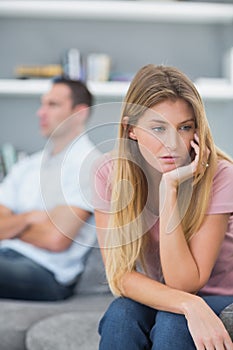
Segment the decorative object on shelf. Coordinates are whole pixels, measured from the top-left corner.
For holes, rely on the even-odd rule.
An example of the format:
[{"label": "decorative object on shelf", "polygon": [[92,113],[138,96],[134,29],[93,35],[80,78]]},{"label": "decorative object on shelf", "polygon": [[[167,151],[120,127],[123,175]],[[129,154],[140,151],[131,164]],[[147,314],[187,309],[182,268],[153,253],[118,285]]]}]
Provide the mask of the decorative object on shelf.
[{"label": "decorative object on shelf", "polygon": [[2,181],[5,176],[9,173],[13,165],[18,161],[26,157],[27,153],[23,151],[18,151],[13,144],[9,142],[4,142],[6,143],[3,143],[0,149],[0,182]]},{"label": "decorative object on shelf", "polygon": [[1,150],[2,161],[4,170],[4,174],[5,176],[9,172],[16,161],[17,159],[17,153],[15,148],[12,144],[7,142],[2,145]]},{"label": "decorative object on shelf", "polygon": [[52,77],[63,74],[63,69],[61,65],[57,64],[51,64],[49,65],[21,65],[17,67],[16,66],[15,72],[17,77],[22,78],[38,77],[39,78],[47,78]]},{"label": "decorative object on shelf", "polygon": [[82,61],[81,54],[79,50],[75,48],[70,48],[65,54],[63,58],[63,67],[64,75],[68,78],[74,80],[85,80],[84,69],[82,65]]},{"label": "decorative object on shelf", "polygon": [[0,182],[4,179],[5,175],[5,171],[3,159],[1,152],[0,155]]},{"label": "decorative object on shelf", "polygon": [[90,81],[109,81],[111,63],[111,59],[109,55],[102,53],[92,53],[87,56],[87,62],[86,66],[87,80]]},{"label": "decorative object on shelf", "polygon": [[233,47],[231,47],[226,53],[224,56],[223,65],[223,73],[224,75],[232,85],[233,87]]},{"label": "decorative object on shelf", "polygon": [[233,47],[228,50],[223,58],[223,77],[218,78],[201,77],[196,80],[195,83],[197,86],[200,93],[202,93],[204,88],[205,91],[206,90],[208,89],[209,93],[214,97],[220,99],[220,98],[225,99],[232,99],[233,97]]}]

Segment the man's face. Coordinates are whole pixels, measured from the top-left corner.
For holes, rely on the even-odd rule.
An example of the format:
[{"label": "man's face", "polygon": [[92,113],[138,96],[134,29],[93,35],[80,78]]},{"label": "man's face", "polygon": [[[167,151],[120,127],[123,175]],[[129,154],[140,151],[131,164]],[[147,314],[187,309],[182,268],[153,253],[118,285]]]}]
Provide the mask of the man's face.
[{"label": "man's face", "polygon": [[[68,86],[62,83],[60,84],[54,84],[48,93],[43,96],[41,102],[41,106],[37,113],[39,117],[41,134],[45,137],[50,137],[57,127],[60,126],[63,121],[69,118],[75,111],[73,106],[73,102],[71,98],[71,92]],[[60,128],[61,130],[65,130],[64,128]],[[57,129],[57,130],[59,134],[59,129]]]}]

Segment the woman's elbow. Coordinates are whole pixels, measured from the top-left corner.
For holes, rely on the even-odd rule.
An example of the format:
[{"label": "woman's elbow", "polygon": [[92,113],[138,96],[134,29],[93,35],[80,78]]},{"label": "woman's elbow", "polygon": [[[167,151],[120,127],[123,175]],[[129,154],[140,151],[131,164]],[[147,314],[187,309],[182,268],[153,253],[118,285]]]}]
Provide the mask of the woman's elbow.
[{"label": "woman's elbow", "polygon": [[195,294],[202,288],[204,287],[208,280],[208,278],[206,279],[199,279],[201,278],[195,279],[191,277],[187,277],[183,279],[179,279],[177,278],[174,280],[164,279],[166,285],[170,287],[171,288],[183,291],[188,293]]}]

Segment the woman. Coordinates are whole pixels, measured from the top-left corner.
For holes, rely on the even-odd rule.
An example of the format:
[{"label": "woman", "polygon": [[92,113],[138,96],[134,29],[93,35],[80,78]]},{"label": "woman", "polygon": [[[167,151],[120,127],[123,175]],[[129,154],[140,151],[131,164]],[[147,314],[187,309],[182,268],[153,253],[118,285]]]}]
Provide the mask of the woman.
[{"label": "woman", "polygon": [[108,282],[113,293],[120,297],[115,299],[100,322],[99,330],[101,337],[100,350],[146,349],[171,350],[214,350],[233,350],[233,344],[218,315],[233,299],[233,161],[214,145],[201,98],[193,84],[182,72],[172,67],[148,65],[139,70],[130,86],[123,105],[117,153],[105,155],[98,167],[95,178],[95,214],[99,241],[105,265]]}]

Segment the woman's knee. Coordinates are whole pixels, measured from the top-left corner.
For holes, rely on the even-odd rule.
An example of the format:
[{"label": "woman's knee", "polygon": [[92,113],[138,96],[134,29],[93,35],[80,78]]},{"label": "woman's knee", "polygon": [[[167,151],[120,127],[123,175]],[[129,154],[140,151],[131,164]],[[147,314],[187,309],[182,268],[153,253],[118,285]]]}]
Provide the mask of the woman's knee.
[{"label": "woman's knee", "polygon": [[152,350],[171,350],[169,349],[178,350],[185,350],[189,349],[190,350],[195,349],[195,346],[188,328],[186,319],[183,315],[167,312],[159,311],[156,316],[155,324],[151,331],[150,337],[153,344]]},{"label": "woman's knee", "polygon": [[100,345],[100,349],[127,349],[131,350],[144,349],[151,349],[151,343],[149,338],[149,334],[154,322],[156,311],[146,306],[127,298],[118,298],[112,302],[108,309],[101,320],[99,326],[99,333],[101,337]]},{"label": "woman's knee", "polygon": [[139,325],[149,329],[153,326],[156,311],[146,306],[136,302],[128,298],[121,297],[114,300],[110,305],[100,322],[99,327],[99,333],[101,334],[103,327],[112,327],[114,324],[114,329],[121,327],[121,330],[126,329],[130,326],[131,328],[134,324]]}]

